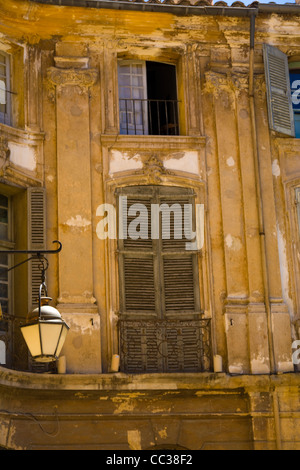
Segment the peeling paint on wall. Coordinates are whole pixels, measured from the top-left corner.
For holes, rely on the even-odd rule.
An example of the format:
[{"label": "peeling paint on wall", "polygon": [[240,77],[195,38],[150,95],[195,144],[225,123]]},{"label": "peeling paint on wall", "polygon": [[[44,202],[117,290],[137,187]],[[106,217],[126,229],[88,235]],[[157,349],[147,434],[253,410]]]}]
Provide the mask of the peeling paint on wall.
[{"label": "peeling paint on wall", "polygon": [[290,284],[289,271],[286,248],[286,241],[279,227],[277,226],[278,249],[279,251],[280,272],[281,276],[282,290],[283,299],[288,307],[290,315],[292,315],[293,309],[293,302],[289,295]]},{"label": "peeling paint on wall", "polygon": [[70,217],[72,218],[68,219],[64,225],[67,225],[74,228],[81,228],[86,229],[91,225],[91,221],[88,220],[80,215],[76,215],[75,217]]},{"label": "peeling paint on wall", "polygon": [[169,158],[164,161],[164,166],[166,169],[173,170],[188,172],[194,174],[199,174],[198,153],[195,151],[187,151],[185,152],[180,152],[177,157],[177,154],[171,154]]},{"label": "peeling paint on wall", "polygon": [[229,157],[226,162],[229,167],[233,167],[235,166],[235,162],[233,158],[234,157]]},{"label": "peeling paint on wall", "polygon": [[127,436],[128,444],[131,450],[141,450],[141,432],[138,430],[128,430],[127,432]]},{"label": "peeling paint on wall", "polygon": [[112,150],[110,159],[109,168],[109,173],[112,174],[118,172],[141,169],[143,166],[142,162],[138,153],[131,155],[125,152],[123,153],[116,150]]},{"label": "peeling paint on wall", "polygon": [[277,159],[273,161],[272,166],[272,172],[273,176],[278,177],[279,177],[281,173],[279,163]]},{"label": "peeling paint on wall", "polygon": [[36,169],[36,153],[34,148],[29,146],[15,143],[9,142],[8,146],[10,150],[10,160],[11,162],[28,170],[33,171]]},{"label": "peeling paint on wall", "polygon": [[235,237],[230,234],[228,234],[225,239],[226,244],[227,248],[228,248],[234,251],[238,251],[242,249],[242,244],[239,238]]}]

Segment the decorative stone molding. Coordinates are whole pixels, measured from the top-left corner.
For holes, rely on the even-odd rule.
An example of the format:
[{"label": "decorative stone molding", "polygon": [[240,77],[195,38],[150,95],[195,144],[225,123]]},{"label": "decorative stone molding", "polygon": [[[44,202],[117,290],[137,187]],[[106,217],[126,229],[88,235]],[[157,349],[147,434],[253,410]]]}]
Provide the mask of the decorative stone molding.
[{"label": "decorative stone molding", "polygon": [[248,90],[249,80],[248,74],[235,72],[233,73],[225,73],[209,71],[205,75],[205,79],[204,92],[212,93],[217,96],[224,91],[232,91],[236,92],[239,91]]},{"label": "decorative stone molding", "polygon": [[149,158],[144,163],[143,169],[143,173],[147,178],[149,182],[149,184],[156,184],[161,182],[162,178],[163,175],[167,175],[171,173],[164,167],[164,166],[162,162],[158,157],[156,154],[151,154]]},{"label": "decorative stone molding", "polygon": [[74,86],[78,87],[80,94],[87,93],[89,87],[93,86],[97,82],[98,76],[97,70],[93,69],[84,69],[70,68],[66,69],[51,67],[47,73],[48,91],[48,95],[50,100],[54,101],[56,89],[59,93],[63,87],[68,86]]},{"label": "decorative stone molding", "polygon": [[232,83],[234,87],[236,92],[248,90],[249,84],[249,74],[238,73],[236,72],[231,76],[232,80]]},{"label": "decorative stone molding", "polygon": [[8,159],[10,154],[10,151],[8,146],[8,142],[6,138],[2,136],[0,138],[0,158],[1,162],[3,159],[4,161]]}]

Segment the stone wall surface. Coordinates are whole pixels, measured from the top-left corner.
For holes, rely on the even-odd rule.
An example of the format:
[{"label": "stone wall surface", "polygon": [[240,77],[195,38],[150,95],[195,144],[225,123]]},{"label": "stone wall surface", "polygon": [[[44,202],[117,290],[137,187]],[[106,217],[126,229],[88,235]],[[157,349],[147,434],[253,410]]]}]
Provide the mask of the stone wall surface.
[{"label": "stone wall surface", "polygon": [[[13,316],[5,337],[9,351],[6,369],[0,368],[0,445],[12,449],[92,448],[97,449],[149,449],[159,445],[189,449],[299,449],[299,366],[292,361],[293,342],[299,340],[300,286],[299,228],[294,190],[300,187],[300,140],[269,130],[263,44],[271,44],[295,61],[300,55],[298,6],[226,6],[225,2],[188,4],[121,2],[76,6],[76,2],[10,0],[0,0],[0,50],[10,57],[12,97],[11,123],[0,123],[0,190],[11,198],[14,208],[15,238],[8,247],[20,249],[28,246],[27,188],[46,188],[46,241],[60,240],[64,248],[59,255],[51,257],[47,277],[48,290],[70,329],[62,354],[66,360],[66,374],[33,374],[28,372],[28,354],[19,330],[20,323],[25,321],[30,301],[30,273],[24,266],[14,274]],[[203,318],[211,321],[211,356],[222,356],[223,373],[151,374],[131,375],[110,373],[112,356],[120,353],[119,323],[121,306],[117,239],[101,238],[102,204],[110,204],[117,210],[117,191],[130,186],[156,186],[188,188],[193,191],[195,202],[203,207],[203,244],[197,255],[201,310]],[[180,135],[124,135],[120,133],[118,82],[118,59],[162,62],[176,66]],[[250,19],[255,16],[254,49],[250,49]]]}]

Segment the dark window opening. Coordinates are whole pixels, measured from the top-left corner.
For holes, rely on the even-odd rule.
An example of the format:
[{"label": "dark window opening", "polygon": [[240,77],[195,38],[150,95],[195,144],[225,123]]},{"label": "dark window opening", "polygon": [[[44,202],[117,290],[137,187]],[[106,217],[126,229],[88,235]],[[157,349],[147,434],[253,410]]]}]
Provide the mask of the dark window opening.
[{"label": "dark window opening", "polygon": [[[295,136],[296,138],[300,138],[300,68],[296,68],[298,69],[294,69],[290,70],[290,81],[292,101],[292,105],[294,114],[295,130]],[[290,67],[294,65],[290,64]]]},{"label": "dark window opening", "polygon": [[177,94],[176,67],[173,65],[155,62],[133,61],[122,61],[119,61],[118,71],[119,91],[120,127],[121,134],[142,135],[179,135],[178,103]]}]

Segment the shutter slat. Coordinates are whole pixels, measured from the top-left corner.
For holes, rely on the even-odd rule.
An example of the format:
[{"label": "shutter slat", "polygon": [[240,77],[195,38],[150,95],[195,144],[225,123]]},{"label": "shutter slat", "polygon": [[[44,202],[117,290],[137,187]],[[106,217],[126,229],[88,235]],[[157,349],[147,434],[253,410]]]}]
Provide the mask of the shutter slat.
[{"label": "shutter slat", "polygon": [[[190,241],[190,237],[188,240],[186,237],[186,231],[189,236],[191,231],[191,227],[186,225],[185,229],[185,205],[190,205],[191,201],[189,199],[185,200],[180,200],[175,203],[178,207],[178,211],[176,211],[176,205],[173,212],[171,209],[175,201],[165,200],[161,200],[160,204],[166,204],[170,209],[170,217],[167,212],[162,211],[161,218],[166,217],[165,224],[161,220],[162,234],[162,247],[164,251],[185,250],[186,246],[186,243]],[[168,224],[168,216],[170,221],[170,224]]]},{"label": "shutter slat", "polygon": [[[126,212],[124,208],[124,201],[123,204],[123,228],[127,227],[127,238],[124,239],[124,250],[152,250],[151,227],[151,200],[147,200],[139,199],[127,198],[127,211],[135,204],[143,204],[147,210],[147,220],[142,212],[141,218],[138,211],[136,216],[129,216],[128,213],[126,218]],[[144,238],[133,239],[130,235],[129,230],[130,224],[138,217],[141,222],[141,225],[138,225],[136,232],[140,232],[140,237]],[[143,231],[144,223],[147,227],[147,231]]]},{"label": "shutter slat", "polygon": [[121,348],[121,370],[128,373],[159,372],[194,372],[209,371],[211,367],[210,354],[211,356],[210,344],[207,340],[210,335],[210,324],[209,320],[190,321],[157,321],[153,322],[147,321],[130,321],[122,320],[120,326]]},{"label": "shutter slat", "polygon": [[124,272],[125,294],[125,299],[126,311],[130,310],[155,311],[155,292],[154,281],[153,258],[133,258],[125,256],[124,259]]},{"label": "shutter slat", "polygon": [[265,68],[265,73],[267,89],[268,113],[270,129],[277,131],[290,136],[295,136],[294,116],[292,106],[289,73],[287,56],[278,49],[265,43],[263,49]]},{"label": "shutter slat", "polygon": [[[42,250],[46,248],[46,234],[45,211],[45,188],[28,188],[28,250]],[[29,308],[33,308],[38,303],[39,289],[41,282],[41,276],[40,263],[37,259],[33,259],[29,265],[30,286],[29,295]]]},{"label": "shutter slat", "polygon": [[194,285],[194,281],[193,256],[187,256],[184,258],[165,258],[163,262],[165,294],[165,305],[166,311],[179,310],[195,310]]}]

